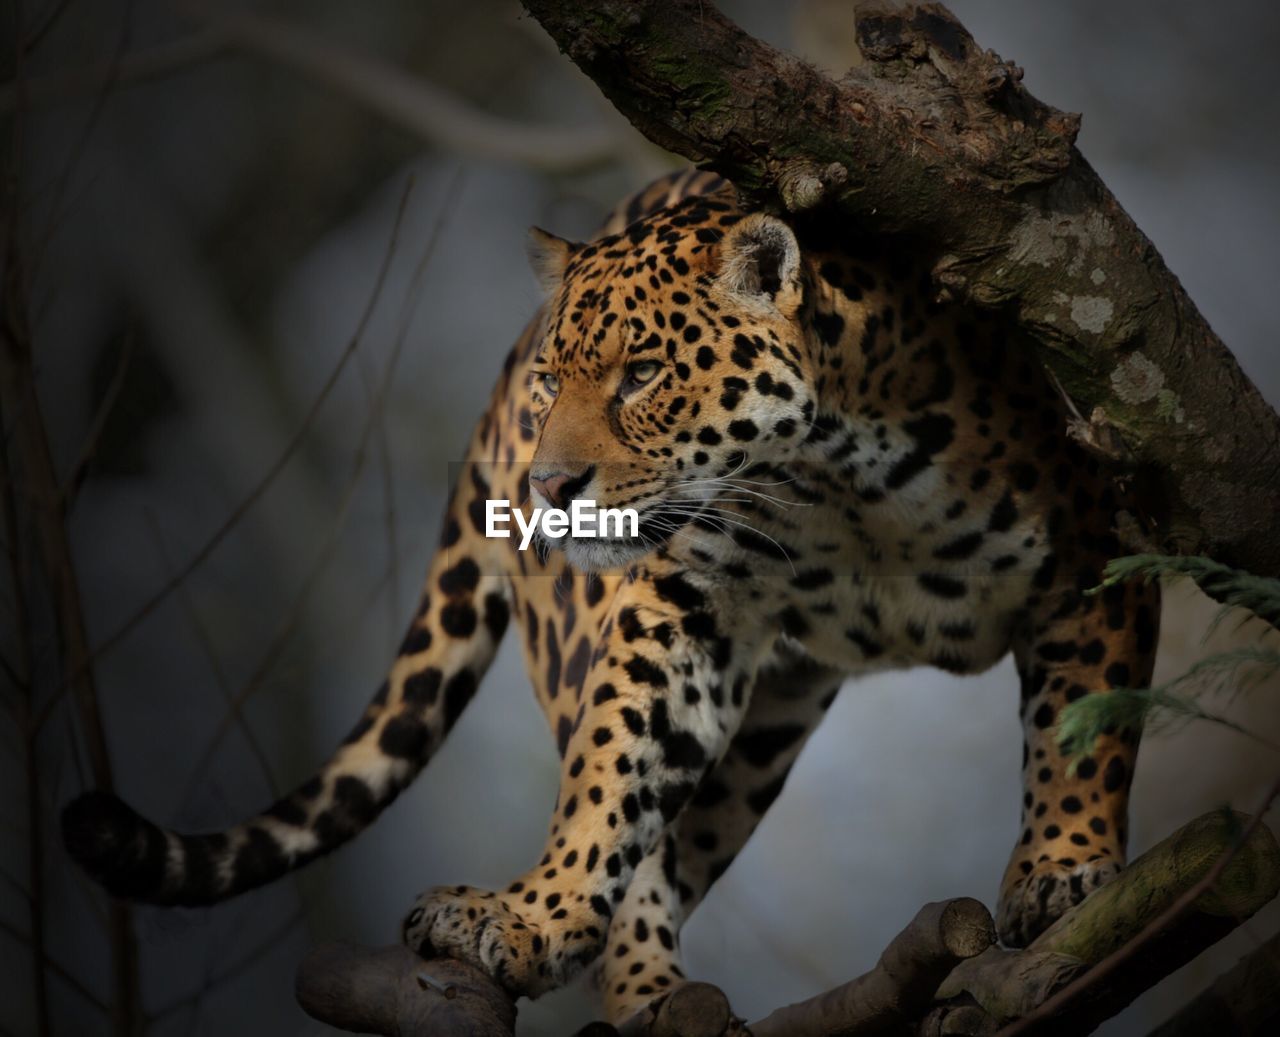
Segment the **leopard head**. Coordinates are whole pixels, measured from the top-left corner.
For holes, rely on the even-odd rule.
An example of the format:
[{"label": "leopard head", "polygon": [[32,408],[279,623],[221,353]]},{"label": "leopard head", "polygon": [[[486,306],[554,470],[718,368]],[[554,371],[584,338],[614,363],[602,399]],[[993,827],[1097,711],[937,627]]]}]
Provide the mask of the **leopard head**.
[{"label": "leopard head", "polygon": [[639,519],[638,536],[566,537],[549,544],[564,549],[573,565],[589,569],[622,566],[665,544],[708,506],[729,477],[760,465],[784,463],[802,444],[814,414],[815,393],[802,324],[806,281],[796,236],[784,222],[764,214],[743,215],[724,203],[696,197],[638,222],[621,234],[582,246],[533,229],[530,250],[534,268],[550,293],[546,324],[532,367],[530,396],[538,440],[530,472],[530,497],[537,507],[568,508],[574,499],[592,500],[600,508],[634,509]]}]

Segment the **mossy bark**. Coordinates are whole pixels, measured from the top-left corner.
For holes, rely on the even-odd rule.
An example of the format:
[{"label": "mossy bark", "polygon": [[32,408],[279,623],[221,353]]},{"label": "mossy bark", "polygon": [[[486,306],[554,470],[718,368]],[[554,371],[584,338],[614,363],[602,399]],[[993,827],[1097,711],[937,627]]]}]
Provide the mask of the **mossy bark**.
[{"label": "mossy bark", "polygon": [[836,82],[806,64],[745,34],[705,0],[523,0],[527,9],[616,106],[652,141],[730,179],[757,205],[786,210],[832,205],[866,230],[910,236],[931,259],[938,291],[1005,311],[1041,344],[1040,354],[1081,413],[1075,435],[1124,466],[1141,482],[1147,540],[1168,551],[1205,553],[1260,574],[1280,577],[1280,422],[1147,240],[1073,145],[1080,117],[1045,106],[1021,87],[1021,70],[980,48],[949,12],[937,4],[861,14],[856,29],[865,64]]},{"label": "mossy bark", "polygon": [[[1144,855],[1114,881],[1072,909],[1024,951],[993,948],[994,926],[987,910],[977,901],[962,899],[926,905],[888,947],[870,973],[798,1004],[781,1008],[751,1027],[752,1033],[794,1037],[828,1037],[833,1034],[991,1035],[1002,1025],[1030,1014],[1066,985],[1099,964],[1205,878],[1225,852],[1233,855],[1212,888],[1122,967],[1107,971],[1087,994],[1035,1032],[1068,1035],[1084,1034],[1256,912],[1280,891],[1280,848],[1269,830],[1259,824],[1238,847],[1249,819],[1222,811],[1192,821]],[[516,1009],[507,993],[473,966],[446,960],[425,962],[402,946],[373,950],[333,942],[316,947],[298,969],[298,1002],[313,1017],[338,1028],[403,1037],[440,1033],[510,1037]],[[693,984],[622,1027],[628,1037],[707,1035],[729,1037],[743,1032],[722,993],[704,984]],[[1261,964],[1229,981],[1253,991],[1275,971]],[[1259,995],[1239,1007],[1251,1019],[1267,1013],[1265,998]],[[1197,1011],[1221,1011],[1221,991],[1210,990]],[[592,1024],[579,1035],[617,1033],[605,1024]]]},{"label": "mossy bark", "polygon": [[[1190,822],[1133,862],[1117,879],[1088,896],[1023,951],[991,950],[958,966],[938,990],[938,999],[964,1006],[971,997],[996,1024],[1023,1017],[1067,984],[1134,939],[1145,927],[1200,882],[1241,837],[1250,819],[1236,812],[1218,811]],[[1099,1022],[1114,1015],[1137,996],[1233,930],[1280,893],[1280,847],[1267,827],[1259,825],[1235,852],[1211,889],[1196,899],[1190,908],[1143,947],[1143,952],[1105,978],[1063,1018],[1053,1020],[1052,1033],[1086,1033]]]}]

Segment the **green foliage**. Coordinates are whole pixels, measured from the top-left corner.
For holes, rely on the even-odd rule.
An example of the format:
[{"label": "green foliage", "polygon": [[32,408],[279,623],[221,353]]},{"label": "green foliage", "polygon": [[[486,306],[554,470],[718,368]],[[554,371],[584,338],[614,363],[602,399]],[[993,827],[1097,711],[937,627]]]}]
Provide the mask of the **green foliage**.
[{"label": "green foliage", "polygon": [[[1175,681],[1148,689],[1116,689],[1108,694],[1088,695],[1064,708],[1057,730],[1058,742],[1064,753],[1079,758],[1090,753],[1097,738],[1106,733],[1123,729],[1169,730],[1191,721],[1210,722],[1251,738],[1280,752],[1280,747],[1224,716],[1205,708],[1197,701],[1195,693],[1181,693],[1171,689],[1189,675],[1185,675]],[[1270,653],[1269,663],[1273,671],[1280,667],[1280,654]]]},{"label": "green foliage", "polygon": [[[1064,752],[1078,759],[1091,751],[1098,736],[1127,728],[1166,729],[1193,721],[1208,721],[1257,740],[1280,752],[1279,747],[1222,715],[1205,708],[1199,700],[1207,696],[1231,696],[1252,689],[1280,672],[1280,652],[1257,645],[1209,655],[1173,680],[1149,689],[1118,688],[1105,695],[1089,695],[1069,704],[1062,712],[1057,729],[1058,741]],[[1090,594],[1124,580],[1189,577],[1206,593],[1224,606],[1210,627],[1210,633],[1228,612],[1243,610],[1246,619],[1257,617],[1280,630],[1280,581],[1232,569],[1204,557],[1138,555],[1113,560],[1106,566],[1104,583]]]},{"label": "green foliage", "polygon": [[1227,610],[1239,608],[1263,620],[1275,628],[1280,629],[1280,580],[1261,577],[1229,567],[1200,556],[1170,556],[1147,554],[1120,558],[1107,563],[1103,583],[1097,590],[1133,578],[1142,578],[1148,581],[1158,577],[1189,577],[1210,597],[1224,605],[1224,610],[1215,621],[1215,626]]}]

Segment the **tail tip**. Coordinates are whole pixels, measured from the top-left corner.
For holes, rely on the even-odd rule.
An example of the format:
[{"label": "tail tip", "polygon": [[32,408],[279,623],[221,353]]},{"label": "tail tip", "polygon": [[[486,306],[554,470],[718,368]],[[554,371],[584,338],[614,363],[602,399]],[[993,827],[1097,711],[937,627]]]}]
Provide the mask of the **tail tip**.
[{"label": "tail tip", "polygon": [[166,841],[161,831],[112,793],[94,790],[81,795],[66,806],[62,812],[61,827],[64,845],[72,858],[113,895],[132,898],[145,898],[163,883],[166,852]]}]

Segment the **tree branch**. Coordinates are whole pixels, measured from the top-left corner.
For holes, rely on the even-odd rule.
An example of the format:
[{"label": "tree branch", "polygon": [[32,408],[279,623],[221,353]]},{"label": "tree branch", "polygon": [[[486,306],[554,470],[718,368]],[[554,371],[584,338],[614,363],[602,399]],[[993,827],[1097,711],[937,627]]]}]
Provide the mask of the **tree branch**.
[{"label": "tree branch", "polygon": [[[1280,888],[1280,847],[1266,826],[1241,814],[1219,811],[1194,819],[1137,859],[1114,880],[1075,906],[1023,951],[992,950],[960,965],[939,988],[939,1018],[976,1001],[992,1024],[1011,1024],[1001,1034],[1084,1034],[1231,931],[1275,897]],[[995,1026],[974,1032],[993,1033]]]},{"label": "tree branch", "polygon": [[962,961],[975,956],[995,944],[995,928],[988,910],[976,900],[964,898],[926,905],[884,951],[874,969],[859,978],[806,1001],[781,1008],[750,1027],[753,1037],[823,1037],[830,1034],[852,1035],[878,1033],[914,1023],[928,1011],[940,983]]},{"label": "tree branch", "polygon": [[[525,0],[525,6],[616,106],[650,139],[728,177],[756,204],[797,213],[829,205],[871,232],[910,236],[931,260],[938,290],[981,307],[1004,309],[1041,343],[1044,362],[1083,415],[1076,436],[1149,481],[1145,495],[1159,538],[1173,549],[1202,551],[1260,574],[1280,575],[1280,546],[1269,525],[1280,507],[1280,423],[1144,237],[1073,146],[1080,119],[1042,104],[1021,89],[1021,70],[978,48],[951,14],[938,5],[861,15],[857,37],[868,66],[836,83],[795,59],[749,37],[702,0]],[[1037,1031],[1083,1033],[1252,915],[1280,890],[1280,849],[1265,826],[1215,813],[1189,823],[1067,914],[1024,952],[990,950],[991,917],[972,900],[929,906],[895,939],[871,973],[809,1001],[777,1011],[752,1028],[757,1037],[863,1033],[918,1025],[921,1033],[991,1033],[1000,1025],[1026,1016]],[[456,962],[419,960],[401,947],[374,952],[333,946],[314,952],[299,971],[298,998],[311,1014],[336,1026],[406,1036],[429,1032],[510,1034],[515,1015],[508,999],[484,975]],[[725,1035],[739,1026],[715,988],[691,983],[627,1026],[627,1034]],[[1052,1000],[1081,975],[1076,996]],[[1050,1020],[1038,1008],[1057,1003],[1064,1009]],[[1138,940],[1143,955],[1116,952]]]},{"label": "tree branch", "polygon": [[327,1024],[353,1032],[386,1035],[390,1037],[426,1037],[431,1034],[456,1034],[462,1037],[511,1037],[514,1031],[515,1005],[489,977],[469,965],[445,960],[426,962],[401,944],[374,950],[337,942],[319,945],[305,958],[298,970],[295,993],[300,1004],[310,1016]]},{"label": "tree branch", "polygon": [[[731,1011],[728,999],[716,986],[701,982],[690,982],[681,986],[645,1011],[638,1013],[617,1031],[623,1037],[736,1037],[744,1032],[741,1020],[736,1018]],[[596,1035],[589,1030],[580,1031],[577,1037],[603,1037],[602,1024],[595,1023]]]},{"label": "tree branch", "polygon": [[930,258],[939,291],[987,308],[1003,308],[1042,344],[1041,357],[1086,419],[1074,430],[1089,446],[1129,463],[1150,483],[1143,496],[1159,540],[1174,553],[1200,552],[1263,575],[1280,575],[1280,542],[1272,527],[1280,506],[1280,422],[1147,240],[1073,145],[1080,118],[1043,105],[1021,87],[1021,69],[978,47],[960,23],[939,4],[861,13],[856,36],[867,63],[836,82],[795,58],[748,36],[705,0],[523,0],[526,7],[566,53],[647,138],[731,179],[752,202],[795,213],[829,203],[868,231],[911,236]]},{"label": "tree branch", "polygon": [[1088,971],[1001,1032],[1001,1037],[1022,1037],[1035,1033],[1077,1033],[1115,1014],[1139,993],[1190,960],[1201,948],[1219,940],[1276,895],[1280,887],[1280,850],[1260,819],[1280,792],[1277,780],[1252,819],[1236,813],[1207,815],[1184,827],[1136,862],[1130,870],[1139,874],[1118,890],[1104,886],[1087,911],[1081,904],[1070,922],[1060,919],[1032,944],[1032,949],[1070,954],[1090,964]]},{"label": "tree branch", "polygon": [[[1030,1033],[1084,1034],[1238,926],[1280,892],[1280,847],[1266,825],[1241,815],[1218,810],[1190,822],[1136,860],[1114,880],[1075,906],[1024,951],[994,948],[994,926],[984,905],[966,898],[926,905],[890,944],[869,973],[808,1000],[779,1009],[745,1029],[718,988],[702,983],[685,984],[619,1029],[597,1022],[580,1031],[577,1037],[837,1037],[893,1033],[991,1035],[1007,1023],[1024,1019]],[[349,1031],[412,1037],[454,1033],[487,1037],[512,1037],[516,1008],[507,994],[478,969],[452,960],[424,961],[401,946],[370,950],[347,944],[325,944],[315,949],[299,967],[296,996],[304,1009],[318,1020]],[[1240,966],[1236,980],[1223,979],[1223,990],[1262,983],[1278,968],[1275,957]],[[1108,966],[1118,948],[1137,945],[1143,950]],[[1261,996],[1240,1009],[1257,1015],[1267,1004]],[[1201,997],[1210,1008],[1222,994],[1212,988]]]}]

